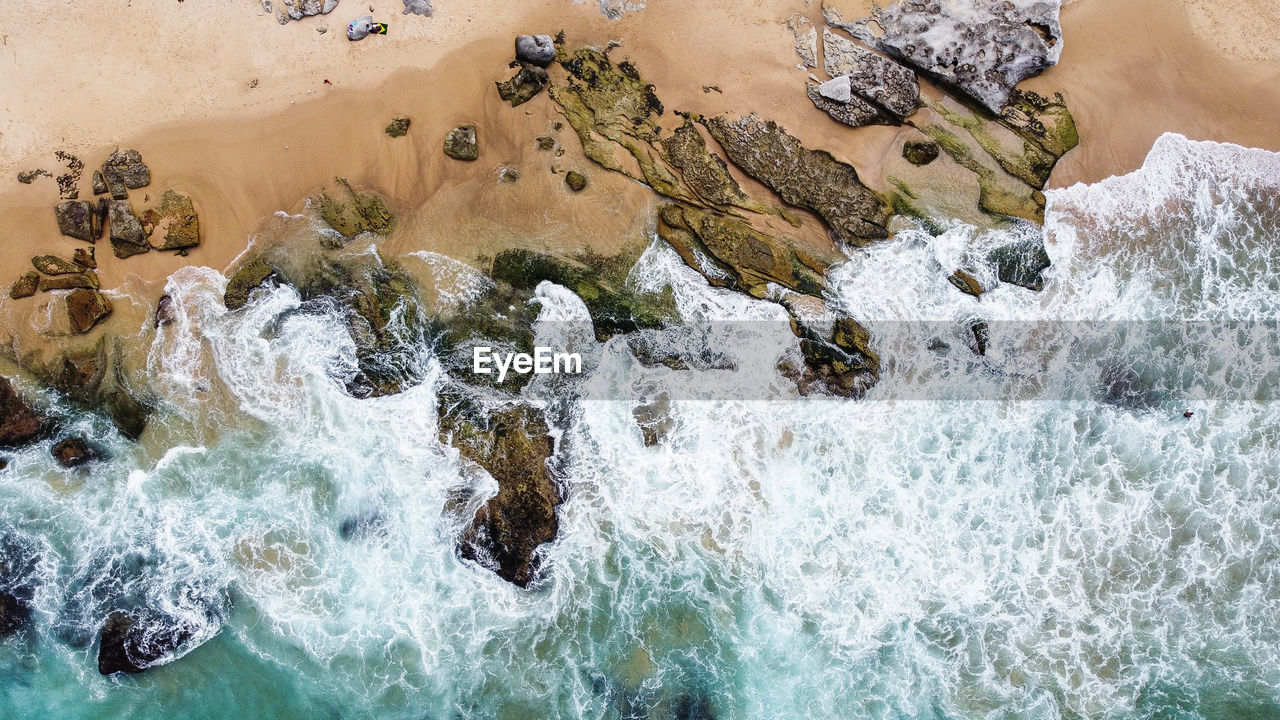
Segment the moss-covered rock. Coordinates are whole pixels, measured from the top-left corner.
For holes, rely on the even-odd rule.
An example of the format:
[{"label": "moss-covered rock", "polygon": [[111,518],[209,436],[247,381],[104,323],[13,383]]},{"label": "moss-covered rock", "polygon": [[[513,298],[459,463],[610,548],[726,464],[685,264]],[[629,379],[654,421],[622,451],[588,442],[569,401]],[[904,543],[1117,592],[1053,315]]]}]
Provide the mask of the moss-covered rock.
[{"label": "moss-covered rock", "polygon": [[92,243],[101,235],[102,223],[96,211],[96,205],[91,200],[67,200],[57,204],[55,208],[55,214],[60,233],[66,236]]},{"label": "moss-covered rock", "polygon": [[566,184],[573,192],[580,192],[586,187],[587,183],[586,176],[579,172],[575,171],[569,171],[565,177]]},{"label": "moss-covered rock", "polygon": [[474,124],[465,124],[452,129],[446,134],[443,145],[445,154],[454,159],[464,161],[475,161],[478,157],[478,148],[477,129]]},{"label": "moss-covered rock", "polygon": [[73,262],[83,268],[88,269],[96,269],[98,265],[96,260],[94,247],[81,248],[74,249],[73,256]]},{"label": "moss-covered rock", "polygon": [[938,157],[940,151],[937,143],[930,141],[908,141],[904,143],[902,154],[905,159],[913,165],[922,166],[930,163]]},{"label": "moss-covered rock", "polygon": [[343,200],[327,194],[322,195],[319,202],[319,211],[323,220],[346,238],[352,238],[364,232],[371,232],[381,235],[387,235],[391,230],[395,217],[381,197],[372,193],[360,193],[355,191],[345,179],[338,178],[337,182],[348,197]]},{"label": "moss-covered rock", "polygon": [[277,271],[270,264],[259,258],[250,261],[241,266],[228,281],[224,294],[224,303],[228,310],[236,310],[245,306],[252,291],[263,285],[269,278],[275,275]]},{"label": "moss-covered rock", "polygon": [[33,266],[42,273],[49,275],[57,275],[79,273],[83,271],[82,268],[64,259],[51,255],[40,255],[32,258],[31,261]]},{"label": "moss-covered rock", "polygon": [[769,212],[769,208],[749,197],[729,172],[726,162],[719,156],[709,151],[702,136],[690,118],[686,116],[683,124],[660,143],[665,157],[679,172],[684,181],[698,198],[707,203],[724,209],[736,207],[757,212]]},{"label": "moss-covered rock", "polygon": [[[153,230],[147,234],[153,235],[151,243],[156,250],[175,250],[182,251],[199,245],[200,241],[199,220],[191,197],[166,189],[157,208],[145,211],[142,220],[145,225],[149,225]],[[156,230],[163,230],[163,237],[157,241],[154,236]]]},{"label": "moss-covered rock", "polygon": [[1054,97],[1050,98],[1031,91],[1015,90],[998,119],[1001,123],[1058,159],[1078,145],[1080,140],[1076,125],[1061,93],[1055,93]]},{"label": "moss-covered rock", "polygon": [[1042,241],[1028,240],[1003,246],[992,251],[987,258],[995,267],[1001,281],[1036,291],[1042,290],[1045,284],[1043,273],[1050,267],[1051,262]]},{"label": "moss-covered rock", "polygon": [[391,120],[384,130],[387,135],[393,138],[399,138],[404,136],[408,133],[411,123],[410,117],[398,117]]},{"label": "moss-covered rock", "polygon": [[984,289],[976,277],[970,273],[962,269],[957,269],[948,277],[948,281],[955,287],[963,293],[976,297],[980,297],[983,293]]},{"label": "moss-covered rock", "polygon": [[979,185],[979,208],[988,213],[998,216],[1024,219],[1041,224],[1044,218],[1045,198],[1039,190],[1008,174],[989,156],[985,161],[956,134],[938,125],[920,125],[920,130],[935,141],[943,151],[957,163],[975,174]]},{"label": "moss-covered rock", "polygon": [[18,280],[14,282],[10,289],[10,297],[13,299],[18,299],[30,297],[38,291],[39,285],[40,275],[34,271],[28,271],[21,276]]},{"label": "moss-covered rock", "polygon": [[749,115],[732,121],[721,117],[707,118],[703,123],[737,166],[778,193],[787,203],[813,211],[829,226],[839,240],[857,246],[888,236],[886,229],[892,210],[884,199],[861,183],[854,167],[837,160],[825,151],[809,150],[776,123]]},{"label": "moss-covered rock", "polygon": [[515,107],[527,102],[542,92],[549,82],[549,76],[546,70],[532,63],[523,63],[516,75],[507,81],[495,83],[500,97]]},{"label": "moss-covered rock", "polygon": [[28,367],[38,378],[73,403],[87,410],[105,415],[129,439],[136,440],[142,435],[153,409],[148,400],[138,396],[125,379],[121,344],[105,335],[91,348],[66,349],[49,363]]},{"label": "moss-covered rock", "polygon": [[498,493],[479,509],[459,542],[459,552],[466,559],[474,561],[492,570],[505,580],[521,587],[528,587],[537,577],[541,561],[536,552],[540,546],[555,539],[558,532],[557,508],[562,502],[561,492],[547,465],[554,448],[546,422],[538,411],[526,406],[520,406],[483,416],[472,407],[446,408],[441,418],[442,439],[457,448],[464,458],[477,464],[490,474],[498,484]]},{"label": "moss-covered rock", "polygon": [[810,323],[793,311],[792,316],[793,329],[800,338],[800,345],[805,364],[798,383],[799,389],[806,394],[821,392],[850,397],[859,397],[878,380],[880,368],[880,356],[871,348],[870,335],[866,328],[852,318],[842,317],[834,322],[829,333],[823,333],[819,327]]},{"label": "moss-covered rock", "polygon": [[109,300],[95,288],[78,287],[70,292],[65,299],[70,326],[74,333],[85,333],[111,313],[113,308]]},{"label": "moss-covered rock", "polygon": [[84,289],[96,290],[99,286],[97,275],[90,270],[78,273],[48,277],[41,277],[39,283],[41,291],[48,292],[57,290]]}]

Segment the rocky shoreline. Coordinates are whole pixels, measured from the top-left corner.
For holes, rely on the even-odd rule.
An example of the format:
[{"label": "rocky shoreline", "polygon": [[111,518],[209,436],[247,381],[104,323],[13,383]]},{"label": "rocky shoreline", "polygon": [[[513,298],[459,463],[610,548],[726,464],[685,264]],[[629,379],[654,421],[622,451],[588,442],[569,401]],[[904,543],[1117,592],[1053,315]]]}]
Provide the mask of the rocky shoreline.
[{"label": "rocky shoreline", "polygon": [[[919,131],[902,142],[900,174],[885,174],[890,188],[870,188],[855,167],[821,148],[809,147],[780,124],[754,113],[736,116],[668,109],[642,72],[643,58],[614,60],[615,48],[571,47],[563,34],[517,37],[512,77],[488,90],[513,109],[535,102],[551,102],[591,164],[564,171],[564,191],[590,197],[596,174],[618,174],[651,189],[662,201],[652,220],[653,232],[711,284],[779,304],[787,312],[805,364],[789,371],[799,393],[858,398],[877,382],[883,361],[867,328],[828,303],[827,273],[858,247],[890,240],[899,227],[935,228],[937,198],[956,193],[977,198],[972,214],[990,228],[1043,221],[1045,185],[1057,161],[1080,141],[1064,99],[1016,89],[1018,82],[1056,61],[1060,30],[1054,15],[1014,16],[1007,3],[982,3],[990,19],[967,37],[964,55],[922,44],[919,27],[955,23],[940,3],[905,0],[867,19],[846,22],[838,9],[825,5],[822,37],[803,17],[789,23],[802,66],[825,69],[829,80],[811,76],[804,89],[815,108],[856,133],[868,125],[898,125]],[[681,321],[671,294],[636,290],[627,281],[640,249],[605,257],[584,252],[513,246],[486,260],[487,288],[458,308],[433,307],[411,275],[377,245],[394,232],[398,220],[392,200],[339,179],[335,190],[315,197],[315,215],[330,228],[303,251],[256,244],[230,271],[223,299],[228,312],[244,311],[266,287],[289,285],[305,304],[342,317],[356,349],[356,369],[333,379],[352,397],[366,399],[396,394],[423,381],[415,349],[431,345],[445,366],[438,438],[494,480],[498,492],[475,507],[456,543],[458,556],[521,588],[537,588],[545,570],[545,550],[559,532],[558,509],[571,490],[556,472],[555,421],[516,377],[500,385],[469,372],[470,348],[481,343],[525,350],[533,344],[533,293],[544,280],[566,287],[584,300],[597,340],[662,328]],[[98,284],[93,244],[106,233],[118,261],[155,250],[183,254],[200,245],[200,220],[192,196],[170,189],[138,213],[128,191],[149,187],[151,173],[136,150],[114,152],[89,181],[97,200],[78,200],[78,172],[63,183],[55,213],[61,234],[84,243],[69,259],[44,253],[10,287],[13,300],[54,292],[69,327],[56,353],[12,358],[23,372],[77,407],[104,414],[127,439],[141,438],[156,403],[130,379],[122,333],[104,323],[114,308]],[[99,669],[103,674],[140,672],[185,650],[202,634],[169,618],[112,609],[99,632]],[[1049,260],[1041,242],[1028,242],[992,251],[983,267],[955,267],[948,278],[958,291],[980,298],[994,279],[1033,290],[1042,289]],[[0,380],[0,448],[13,449],[51,440],[61,432],[57,414],[26,402],[6,378]],[[0,635],[27,624],[29,610],[14,556],[7,551],[0,571]],[[432,142],[451,162],[470,163],[485,155],[485,127],[468,121]],[[97,455],[91,438],[64,436],[49,451],[65,466],[91,463]],[[635,409],[647,446],[662,443],[662,406],[658,402]],[[392,138],[413,137],[412,117],[394,117],[384,132]],[[167,295],[154,306],[152,330],[171,322]],[[825,243],[799,238],[799,228],[820,226]],[[520,183],[520,170],[504,167],[498,182]],[[529,137],[543,151],[557,148],[554,137]],[[647,358],[677,368],[682,358]],[[867,34],[873,21],[884,34]]]}]

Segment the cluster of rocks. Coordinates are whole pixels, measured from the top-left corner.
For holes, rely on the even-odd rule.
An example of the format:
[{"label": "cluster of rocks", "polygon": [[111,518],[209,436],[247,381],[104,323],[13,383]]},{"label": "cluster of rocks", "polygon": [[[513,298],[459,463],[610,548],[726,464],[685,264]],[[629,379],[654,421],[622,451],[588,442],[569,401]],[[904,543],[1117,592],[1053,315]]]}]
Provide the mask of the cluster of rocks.
[{"label": "cluster of rocks", "polygon": [[280,24],[286,24],[292,20],[300,20],[306,17],[329,13],[337,7],[339,0],[261,0],[263,12],[274,15]]}]

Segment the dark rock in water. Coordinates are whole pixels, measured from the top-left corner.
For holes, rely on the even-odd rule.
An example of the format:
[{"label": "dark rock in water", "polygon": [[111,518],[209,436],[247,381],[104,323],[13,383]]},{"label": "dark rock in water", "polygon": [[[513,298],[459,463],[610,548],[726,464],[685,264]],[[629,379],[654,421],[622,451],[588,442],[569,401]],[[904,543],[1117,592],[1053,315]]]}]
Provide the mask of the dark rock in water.
[{"label": "dark rock in water", "polygon": [[191,197],[166,189],[157,208],[147,210],[143,216],[145,234],[151,237],[158,228],[164,231],[163,239],[158,242],[152,239],[151,244],[156,250],[183,250],[198,246],[200,242],[199,221]]},{"label": "dark rock in water", "polygon": [[77,467],[97,459],[98,455],[97,451],[82,438],[73,436],[64,439],[54,444],[51,449],[51,454],[61,466],[68,468]]},{"label": "dark rock in water", "polygon": [[40,255],[32,258],[31,261],[34,267],[42,273],[49,275],[59,275],[77,273],[83,272],[83,268],[56,256],[48,255]]},{"label": "dark rock in water", "polygon": [[10,297],[13,299],[19,299],[29,297],[33,295],[38,291],[40,278],[39,274],[34,271],[28,271],[17,280],[10,288]]},{"label": "dark rock in water", "polygon": [[338,532],[341,539],[348,541],[356,541],[380,538],[387,534],[386,519],[381,513],[374,511],[369,511],[345,517],[340,524]]},{"label": "dark rock in water", "polygon": [[228,310],[236,310],[245,306],[252,291],[263,285],[269,278],[276,274],[276,270],[264,261],[260,259],[255,259],[239,268],[228,281],[224,294],[224,303]]},{"label": "dark rock in water", "polygon": [[384,131],[387,135],[393,138],[400,138],[407,134],[411,124],[410,118],[404,117],[396,117],[386,127]]},{"label": "dark rock in water", "polygon": [[857,396],[869,389],[879,378],[880,356],[870,347],[870,334],[859,322],[847,317],[838,319],[829,337],[821,337],[815,329],[807,326],[793,316],[793,322],[799,336],[805,367],[799,384],[801,392],[808,394],[819,390],[842,396]]},{"label": "dark rock in water", "polygon": [[913,114],[918,106],[920,93],[918,79],[913,71],[894,61],[862,47],[824,27],[823,39],[824,53],[824,63],[827,74],[834,78],[847,77],[851,91],[865,100],[886,111],[899,121]]},{"label": "dark rock in water", "polygon": [[701,693],[693,694],[686,693],[681,695],[676,699],[673,711],[673,720],[716,720],[717,716],[710,698]]},{"label": "dark rock in water", "polygon": [[948,281],[963,293],[976,297],[980,297],[984,290],[977,278],[970,273],[962,269],[957,269],[948,277]]},{"label": "dark rock in water", "polygon": [[495,83],[501,98],[505,101],[510,102],[513,107],[520,105],[530,100],[541,92],[549,82],[549,76],[546,70],[534,64],[524,63],[515,76],[507,81]]},{"label": "dark rock in water", "polygon": [[[50,361],[26,366],[45,384],[63,395],[71,402],[87,410],[103,414],[129,439],[137,440],[144,429],[152,409],[129,388],[123,367],[122,346],[104,335],[92,348],[67,349]],[[67,296],[69,312],[79,294],[96,295],[96,290],[74,290]],[[110,307],[105,298],[99,298],[105,304]]]},{"label": "dark rock in water", "polygon": [[433,9],[430,0],[403,0],[404,8],[401,14],[414,14],[426,16],[433,16]]},{"label": "dark rock in water", "polygon": [[670,414],[670,396],[664,391],[650,402],[639,405],[633,410],[633,416],[641,431],[645,447],[653,447],[660,443],[670,432],[674,424]]},{"label": "dark rock in water", "polygon": [[442,416],[442,433],[464,457],[485,469],[498,484],[498,493],[479,509],[460,541],[459,550],[463,558],[477,562],[517,586],[526,587],[536,579],[541,560],[536,553],[539,546],[555,539],[559,528],[556,509],[562,501],[560,490],[547,465],[554,447],[546,423],[537,410],[522,406],[493,414],[487,419],[465,417],[467,411]]},{"label": "dark rock in water", "polygon": [[[808,83],[806,87],[808,96],[814,105],[839,122],[854,127],[879,124],[891,124],[892,120],[873,105],[856,96],[832,92],[828,86],[830,94],[847,97],[847,100],[840,101],[823,95],[823,85]],[[844,85],[847,85],[847,78],[844,78]]]},{"label": "dark rock in water", "polygon": [[98,670],[103,675],[122,673],[136,674],[171,660],[173,656],[194,634],[194,630],[180,620],[162,616],[158,613],[149,613],[152,617],[139,618],[125,612],[115,611],[108,617],[99,635]]},{"label": "dark rock in water", "polygon": [[40,290],[44,292],[82,288],[95,290],[100,286],[96,274],[90,271],[71,274],[40,278]]},{"label": "dark rock in water", "polygon": [[144,187],[150,184],[151,176],[149,169],[143,162],[139,152],[132,149],[114,151],[104,163],[102,167],[103,176],[109,180],[113,175],[119,178],[126,188],[133,189]]},{"label": "dark rock in water", "polygon": [[96,289],[88,288],[78,288],[72,290],[65,299],[70,325],[73,332],[78,333],[85,333],[112,312],[113,308],[109,300]]},{"label": "dark rock in water", "polygon": [[110,239],[115,256],[121,259],[148,252],[151,248],[147,240],[146,233],[140,221],[134,213],[131,206],[127,200],[115,200],[110,203],[109,208]]},{"label": "dark rock in water", "polygon": [[553,38],[548,35],[521,35],[515,39],[515,54],[518,61],[534,64],[541,67],[545,67],[555,59],[556,51]]},{"label": "dark rock in water", "polygon": [[97,269],[97,264],[95,254],[95,248],[90,247],[86,248],[75,248],[73,255],[73,262],[83,268],[88,269]]},{"label": "dark rock in water", "polygon": [[970,0],[965,3],[951,3],[934,0],[901,0],[885,8],[874,7],[871,17],[845,24],[838,12],[824,11],[830,24],[845,28],[862,41],[959,90],[997,116],[1008,102],[1013,89],[1019,82],[1055,64],[1060,54],[1059,4],[1055,2],[1024,3],[1020,6],[1006,0]]},{"label": "dark rock in water", "polygon": [[937,158],[940,151],[939,146],[936,142],[930,141],[908,141],[904,143],[902,154],[906,160],[914,165],[920,166],[927,165]]},{"label": "dark rock in water", "polygon": [[346,180],[340,178],[338,182],[350,196],[348,200],[343,201],[326,194],[321,196],[319,209],[322,219],[346,238],[353,238],[365,232],[371,232],[381,235],[388,235],[394,222],[394,215],[380,196],[370,193],[357,193]]},{"label": "dark rock in water", "polygon": [[1100,378],[1103,388],[1101,398],[1102,402],[1120,408],[1136,411],[1152,410],[1160,405],[1160,398],[1151,381],[1135,367],[1113,364],[1104,368]]},{"label": "dark rock in water", "polygon": [[940,338],[935,337],[930,340],[926,347],[929,351],[940,354],[947,353],[950,349],[950,345]]},{"label": "dark rock in water", "polygon": [[985,356],[989,343],[989,327],[987,322],[983,320],[976,320],[971,322],[969,327],[972,337],[973,343],[971,347],[975,354],[981,356]]},{"label": "dark rock in water", "polygon": [[583,299],[591,316],[597,338],[603,340],[616,334],[631,332],[639,329],[660,327],[676,316],[674,300],[670,293],[638,293],[626,287],[625,276],[629,267],[612,259],[586,255],[578,259],[570,259],[525,249],[511,249],[499,253],[493,261],[491,276],[516,288],[531,290],[544,280],[567,287]]},{"label": "dark rock in water", "polygon": [[14,634],[30,622],[34,592],[35,577],[38,554],[32,544],[12,535],[0,535],[0,638]]},{"label": "dark rock in water", "polygon": [[0,377],[0,448],[18,448],[39,439],[48,433],[53,427],[52,421],[30,405],[19,396],[8,378]]},{"label": "dark rock in water", "polygon": [[1042,241],[1036,240],[1028,240],[996,248],[988,256],[988,260],[996,267],[999,279],[1004,282],[1016,285],[1035,291],[1042,290],[1045,284],[1043,272],[1049,268],[1051,263]]},{"label": "dark rock in water", "polygon": [[91,182],[93,194],[96,195],[103,195],[107,193],[109,189],[101,171],[94,171]]},{"label": "dark rock in water", "polygon": [[173,301],[171,295],[165,294],[160,297],[158,301],[154,317],[154,327],[158,328],[169,324],[174,320],[175,312],[172,305]]},{"label": "dark rock in water", "polygon": [[586,176],[579,172],[575,171],[569,171],[565,177],[566,185],[575,192],[580,192],[586,187],[587,183]]},{"label": "dark rock in water", "polygon": [[478,157],[478,147],[476,126],[472,124],[466,124],[454,128],[446,134],[443,145],[445,154],[454,159],[465,161],[475,161]]},{"label": "dark rock in water", "polygon": [[60,233],[66,236],[92,243],[100,236],[102,227],[92,201],[67,200],[58,203],[55,209],[55,213]]},{"label": "dark rock in water", "polygon": [[839,240],[857,246],[888,236],[886,227],[892,214],[890,206],[877,194],[861,183],[853,167],[837,160],[827,152],[809,150],[776,123],[751,115],[732,121],[719,117],[705,119],[704,124],[729,155],[730,159],[747,173],[775,191],[788,203],[811,210],[824,220]]}]

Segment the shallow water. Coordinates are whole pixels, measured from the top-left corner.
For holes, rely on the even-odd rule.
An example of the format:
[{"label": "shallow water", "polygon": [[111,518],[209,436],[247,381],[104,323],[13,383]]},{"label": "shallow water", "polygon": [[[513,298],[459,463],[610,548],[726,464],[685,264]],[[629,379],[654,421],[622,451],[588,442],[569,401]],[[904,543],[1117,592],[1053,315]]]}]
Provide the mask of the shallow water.
[{"label": "shallow water", "polygon": [[[331,377],[354,364],[354,347],[336,316],[299,310],[296,292],[277,288],[241,314],[224,311],[220,273],[188,267],[168,282],[178,320],[160,330],[147,355],[147,372],[165,400],[150,442],[135,447],[84,416],[111,458],[85,473],[57,468],[43,444],[15,455],[0,477],[0,528],[38,548],[35,627],[0,642],[0,718],[669,718],[1267,718],[1280,716],[1280,417],[1275,401],[1275,321],[1280,310],[1280,156],[1165,136],[1137,174],[1052,192],[1046,230],[1053,267],[1044,293],[1001,285],[979,301],[956,292],[944,278],[960,260],[1010,240],[957,225],[938,239],[911,233],[857,254],[832,274],[833,303],[872,325],[886,374],[864,401],[797,399],[775,366],[793,347],[710,338],[737,359],[737,371],[645,369],[631,360],[621,337],[599,346],[580,322],[586,308],[564,288],[541,286],[542,336],[583,350],[593,374],[571,382],[589,399],[572,403],[555,381],[538,380],[526,391],[556,409],[560,470],[570,489],[542,584],[525,592],[460,559],[453,549],[466,515],[444,511],[461,488],[494,489],[435,438],[440,369],[424,346],[421,384],[398,396],[353,400]],[[186,655],[137,677],[99,676],[94,635],[111,607],[132,601],[200,625]],[[672,285],[685,319],[722,320],[716,332],[762,333],[778,326],[778,307],[712,288],[657,244],[632,274],[638,285]],[[666,442],[646,449],[627,400],[677,386]],[[1116,402],[1101,378],[1112,367],[1138,368],[1142,402]],[[1239,344],[1183,350],[1188,319],[1216,337],[1247,329]],[[983,359],[965,349],[965,327],[976,317],[989,321],[993,346]],[[429,271],[478,288],[448,259],[419,253]],[[343,521],[376,517],[381,532],[343,540]],[[716,396],[726,374],[756,394]],[[945,353],[923,349],[936,336],[951,346]]]}]

